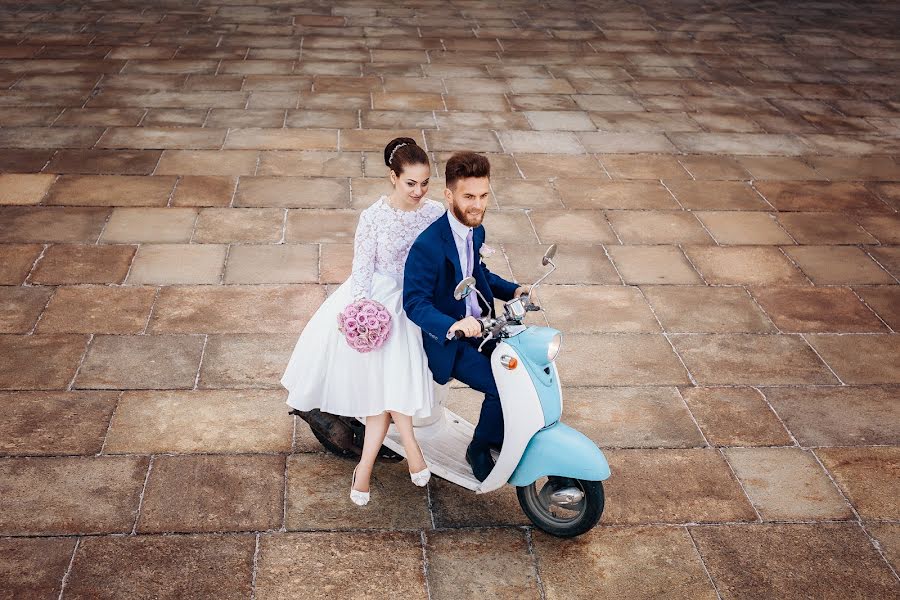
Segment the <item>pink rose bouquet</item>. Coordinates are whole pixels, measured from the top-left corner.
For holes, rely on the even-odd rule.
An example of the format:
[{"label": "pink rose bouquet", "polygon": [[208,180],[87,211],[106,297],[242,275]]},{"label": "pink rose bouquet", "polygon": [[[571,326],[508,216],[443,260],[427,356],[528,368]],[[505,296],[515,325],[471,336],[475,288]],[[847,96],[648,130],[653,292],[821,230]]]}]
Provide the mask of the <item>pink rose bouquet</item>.
[{"label": "pink rose bouquet", "polygon": [[361,299],[349,305],[337,315],[338,328],[344,335],[350,347],[362,353],[368,352],[381,347],[388,338],[391,328],[391,314],[384,306],[376,301],[368,299]]}]

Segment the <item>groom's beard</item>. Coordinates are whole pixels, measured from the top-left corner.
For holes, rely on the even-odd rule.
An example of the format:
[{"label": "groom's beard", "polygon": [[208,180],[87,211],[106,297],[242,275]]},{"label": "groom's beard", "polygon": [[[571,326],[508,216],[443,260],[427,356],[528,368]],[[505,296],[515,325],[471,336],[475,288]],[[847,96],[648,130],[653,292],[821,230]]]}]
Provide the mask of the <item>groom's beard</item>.
[{"label": "groom's beard", "polygon": [[462,212],[457,205],[453,204],[451,207],[453,214],[459,222],[468,227],[478,227],[482,223],[485,212],[485,210],[478,211],[478,210],[467,212],[469,213]]}]

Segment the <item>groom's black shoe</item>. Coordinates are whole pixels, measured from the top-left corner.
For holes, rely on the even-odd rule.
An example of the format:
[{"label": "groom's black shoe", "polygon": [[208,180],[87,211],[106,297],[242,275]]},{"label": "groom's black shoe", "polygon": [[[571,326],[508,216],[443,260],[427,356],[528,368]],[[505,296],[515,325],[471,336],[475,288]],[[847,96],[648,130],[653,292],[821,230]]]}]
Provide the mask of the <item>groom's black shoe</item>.
[{"label": "groom's black shoe", "polygon": [[495,464],[488,446],[475,445],[473,441],[468,447],[466,453],[466,460],[472,468],[475,478],[479,481],[484,481],[488,476],[492,470]]}]

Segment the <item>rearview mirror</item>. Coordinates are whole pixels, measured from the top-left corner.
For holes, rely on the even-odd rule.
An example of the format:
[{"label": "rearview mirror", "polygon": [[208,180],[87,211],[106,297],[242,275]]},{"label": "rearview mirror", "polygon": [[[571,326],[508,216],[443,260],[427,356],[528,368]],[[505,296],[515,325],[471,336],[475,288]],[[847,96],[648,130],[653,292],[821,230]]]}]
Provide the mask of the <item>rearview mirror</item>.
[{"label": "rearview mirror", "polygon": [[557,244],[552,244],[547,250],[545,254],[542,259],[542,266],[546,266],[552,262],[552,260],[555,256],[557,249]]},{"label": "rearview mirror", "polygon": [[471,291],[471,290],[475,285],[476,281],[474,277],[470,276],[461,280],[454,290],[454,297],[456,300],[460,300],[468,295]]}]

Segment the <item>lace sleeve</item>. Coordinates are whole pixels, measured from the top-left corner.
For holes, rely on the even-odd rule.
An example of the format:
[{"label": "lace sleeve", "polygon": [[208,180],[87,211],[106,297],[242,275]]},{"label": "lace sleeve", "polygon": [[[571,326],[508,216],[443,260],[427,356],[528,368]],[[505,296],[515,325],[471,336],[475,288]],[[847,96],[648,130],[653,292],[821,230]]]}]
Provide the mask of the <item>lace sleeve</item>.
[{"label": "lace sleeve", "polygon": [[375,268],[376,246],[376,233],[370,216],[364,211],[360,216],[355,236],[352,270],[352,287],[354,300],[371,296],[371,286]]}]

